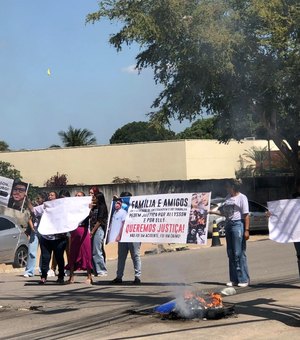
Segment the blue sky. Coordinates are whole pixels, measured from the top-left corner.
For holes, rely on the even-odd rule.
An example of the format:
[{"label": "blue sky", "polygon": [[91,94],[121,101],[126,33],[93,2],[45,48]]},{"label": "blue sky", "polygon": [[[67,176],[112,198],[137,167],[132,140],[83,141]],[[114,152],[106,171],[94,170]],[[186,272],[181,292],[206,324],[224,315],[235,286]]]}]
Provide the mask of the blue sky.
[{"label": "blue sky", "polygon": [[[117,129],[132,121],[147,121],[146,113],[151,110],[151,105],[161,88],[154,83],[152,69],[144,70],[139,76],[133,69],[138,47],[125,48],[119,53],[108,43],[109,35],[117,30],[116,25],[106,21],[85,25],[86,15],[98,9],[98,0],[0,0],[0,113],[1,117],[0,140],[4,140],[12,150],[46,148],[53,144],[62,144],[58,135],[59,130],[66,131],[71,124],[75,128],[86,128],[92,131],[97,139],[97,144],[108,144],[111,136]],[[182,131],[188,124],[175,123],[171,128],[177,132]],[[52,75],[46,74],[49,67]]]}]

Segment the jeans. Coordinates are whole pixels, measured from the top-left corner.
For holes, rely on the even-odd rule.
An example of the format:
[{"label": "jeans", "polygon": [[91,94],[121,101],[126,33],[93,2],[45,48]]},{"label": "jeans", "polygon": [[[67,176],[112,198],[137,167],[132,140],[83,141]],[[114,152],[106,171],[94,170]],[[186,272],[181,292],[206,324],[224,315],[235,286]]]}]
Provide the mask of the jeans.
[{"label": "jeans", "polygon": [[122,279],[124,272],[125,264],[128,253],[129,252],[130,252],[133,263],[135,276],[139,278],[141,275],[141,266],[140,251],[141,243],[139,242],[128,243],[126,242],[119,242],[118,245],[118,257],[117,274],[117,278]]},{"label": "jeans", "polygon": [[64,276],[64,253],[66,246],[67,242],[66,238],[61,238],[53,240],[49,240],[42,237],[40,237],[40,243],[42,259],[41,272],[41,278],[47,278],[47,273],[49,269],[49,265],[51,257],[52,252],[53,252],[57,262],[58,266],[58,278],[63,280]]},{"label": "jeans", "polygon": [[107,271],[105,260],[106,254],[105,256],[104,245],[103,243],[104,239],[105,233],[102,227],[99,227],[95,233],[92,239],[92,256],[93,262],[94,272],[98,274],[102,272],[106,273]]},{"label": "jeans", "polygon": [[229,259],[229,269],[230,281],[234,283],[249,283],[250,281],[248,270],[247,260],[246,253],[246,241],[244,237],[244,226],[242,220],[227,222],[225,229],[226,235],[227,250],[227,254]]},{"label": "jeans", "polygon": [[39,241],[38,234],[32,231],[30,235],[30,238],[28,248],[28,256],[27,265],[25,270],[25,274],[27,274],[31,276],[35,275],[34,274],[36,264],[37,248],[38,250]]}]

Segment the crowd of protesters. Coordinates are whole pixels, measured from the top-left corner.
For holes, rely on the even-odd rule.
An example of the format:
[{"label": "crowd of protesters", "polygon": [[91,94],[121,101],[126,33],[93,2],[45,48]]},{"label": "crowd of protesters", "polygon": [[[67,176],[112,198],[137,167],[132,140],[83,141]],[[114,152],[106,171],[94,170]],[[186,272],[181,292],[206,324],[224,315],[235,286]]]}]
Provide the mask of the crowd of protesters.
[{"label": "crowd of protesters", "polygon": [[[66,232],[48,235],[39,234],[39,224],[44,211],[44,202],[58,199],[71,197],[69,191],[61,190],[58,194],[54,191],[38,193],[34,202],[27,199],[27,207],[31,214],[27,230],[29,239],[28,258],[24,278],[34,277],[36,264],[38,265],[41,278],[38,284],[45,284],[48,278],[57,276],[56,283],[61,284],[67,283],[71,284],[75,282],[75,272],[80,271],[86,271],[86,284],[93,284],[93,277],[104,277],[108,275],[106,263],[105,240],[109,214],[104,195],[96,186],[90,188],[88,195],[90,196],[89,213],[70,233]],[[248,198],[240,192],[241,181],[233,179],[225,182],[227,194],[224,204],[216,211],[212,212],[226,217],[226,235],[227,253],[229,265],[229,279],[228,286],[247,287],[250,283],[246,252],[246,242],[249,238],[250,223]],[[120,242],[123,227],[132,193],[123,191],[119,196],[115,195],[112,201],[110,221],[110,226],[114,225],[113,231],[107,235],[107,242],[118,242],[118,256],[116,276],[110,283],[115,284],[122,284],[127,255],[130,253],[134,269],[134,277],[133,284],[141,284],[141,273],[140,242]],[[202,202],[194,193],[192,200],[190,226],[194,224],[202,230],[205,226],[197,214],[199,203],[207,205],[208,201]],[[196,243],[197,235],[192,233],[193,227],[190,232],[186,243]],[[295,242],[295,246],[300,276],[300,259],[299,242]],[[297,184],[297,192],[291,197],[296,198],[300,197],[300,183]],[[79,197],[85,196],[85,192],[77,191],[74,196]],[[37,257],[39,245],[41,254],[39,260]],[[269,216],[273,212],[267,212]],[[64,277],[68,276],[67,282]]]},{"label": "crowd of protesters", "polygon": [[[75,273],[78,271],[86,271],[86,284],[93,284],[93,277],[104,277],[108,275],[106,264],[106,258],[104,241],[106,233],[106,228],[108,220],[108,210],[104,195],[96,185],[90,188],[88,195],[92,198],[89,205],[90,212],[85,219],[81,221],[75,229],[69,233],[60,233],[48,235],[43,235],[39,233],[39,224],[44,211],[44,202],[64,198],[71,197],[70,191],[62,190],[58,193],[54,191],[47,192],[39,192],[33,202],[27,198],[27,207],[31,214],[27,230],[29,240],[28,255],[28,260],[24,275],[25,278],[33,277],[35,273],[35,268],[38,264],[40,278],[39,284],[46,284],[48,277],[57,277],[56,284],[71,284],[75,282]],[[118,261],[117,278],[109,282],[112,284],[117,284],[121,283],[127,255],[130,251],[133,262],[135,273],[134,284],[140,284],[141,269],[140,250],[141,243],[127,244],[118,243]],[[129,192],[120,194],[123,198],[123,208],[128,209],[127,201],[125,196],[132,196]],[[118,208],[115,208],[116,196],[114,196],[114,200],[112,217],[113,219]],[[75,193],[75,197],[82,197],[86,195],[82,190]],[[40,258],[37,258],[38,250],[40,246]],[[65,281],[66,275],[69,278]],[[125,216],[121,223],[125,221]]]}]

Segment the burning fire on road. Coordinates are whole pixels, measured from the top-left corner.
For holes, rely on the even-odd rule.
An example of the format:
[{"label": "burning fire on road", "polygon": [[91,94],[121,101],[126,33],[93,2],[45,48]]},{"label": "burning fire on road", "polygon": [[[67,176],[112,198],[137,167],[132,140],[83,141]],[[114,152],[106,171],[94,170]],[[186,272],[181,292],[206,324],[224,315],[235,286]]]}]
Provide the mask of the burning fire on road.
[{"label": "burning fire on road", "polygon": [[213,292],[206,293],[202,292],[193,291],[187,291],[176,299],[154,308],[154,313],[166,319],[217,319],[228,316],[234,314],[234,305],[230,305],[223,302],[221,293]]}]

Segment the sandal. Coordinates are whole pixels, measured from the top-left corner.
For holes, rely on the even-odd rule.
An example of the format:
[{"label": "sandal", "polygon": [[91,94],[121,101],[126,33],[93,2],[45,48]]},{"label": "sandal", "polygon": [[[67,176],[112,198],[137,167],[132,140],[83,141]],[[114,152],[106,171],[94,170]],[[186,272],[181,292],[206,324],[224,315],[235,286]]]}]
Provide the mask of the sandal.
[{"label": "sandal", "polygon": [[91,279],[86,279],[85,282],[86,284],[91,285],[93,284],[93,280]]}]

